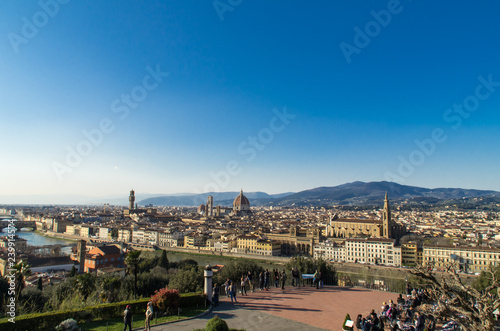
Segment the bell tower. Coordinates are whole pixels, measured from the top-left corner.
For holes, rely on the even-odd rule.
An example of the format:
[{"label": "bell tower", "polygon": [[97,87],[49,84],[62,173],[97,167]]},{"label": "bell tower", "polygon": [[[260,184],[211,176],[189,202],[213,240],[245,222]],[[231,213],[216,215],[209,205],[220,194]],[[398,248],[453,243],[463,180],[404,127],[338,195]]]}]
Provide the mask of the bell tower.
[{"label": "bell tower", "polygon": [[392,238],[392,226],[391,215],[388,197],[387,192],[386,192],[385,196],[383,214],[383,237],[386,238]]},{"label": "bell tower", "polygon": [[135,193],[133,189],[130,191],[129,202],[129,209],[132,210],[134,209],[135,197]]}]

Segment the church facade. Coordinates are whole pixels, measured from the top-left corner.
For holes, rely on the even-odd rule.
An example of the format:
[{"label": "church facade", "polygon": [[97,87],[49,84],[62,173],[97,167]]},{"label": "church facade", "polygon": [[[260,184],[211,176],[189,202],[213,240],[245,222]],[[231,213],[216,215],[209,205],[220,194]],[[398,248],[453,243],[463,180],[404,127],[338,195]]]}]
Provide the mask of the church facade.
[{"label": "church facade", "polygon": [[392,220],[388,197],[386,193],[384,203],[384,207],[382,219],[363,219],[339,218],[338,215],[334,215],[330,220],[325,232],[325,237],[336,238],[356,238],[365,237],[395,239],[398,241],[406,233],[406,229],[401,225]]}]

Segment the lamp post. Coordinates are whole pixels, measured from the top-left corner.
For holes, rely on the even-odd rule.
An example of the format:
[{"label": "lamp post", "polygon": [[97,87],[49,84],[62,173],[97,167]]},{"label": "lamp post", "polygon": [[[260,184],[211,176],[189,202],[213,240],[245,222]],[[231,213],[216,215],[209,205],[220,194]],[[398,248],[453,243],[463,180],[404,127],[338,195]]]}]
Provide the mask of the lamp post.
[{"label": "lamp post", "polygon": [[207,300],[211,305],[212,301],[212,295],[213,289],[212,282],[213,272],[211,267],[209,264],[205,267],[204,272],[204,280],[205,278],[204,285],[204,292],[207,297]]}]

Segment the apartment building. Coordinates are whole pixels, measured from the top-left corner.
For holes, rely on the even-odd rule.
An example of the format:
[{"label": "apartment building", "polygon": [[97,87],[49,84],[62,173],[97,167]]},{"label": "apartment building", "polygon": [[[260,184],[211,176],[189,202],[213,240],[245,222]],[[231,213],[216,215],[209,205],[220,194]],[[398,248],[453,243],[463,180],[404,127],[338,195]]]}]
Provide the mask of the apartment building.
[{"label": "apartment building", "polygon": [[184,234],[180,232],[174,231],[176,232],[167,232],[159,231],[158,234],[158,242],[160,246],[169,247],[183,247],[184,245]]},{"label": "apartment building", "polygon": [[242,235],[238,237],[237,238],[237,249],[238,253],[253,254],[257,254],[257,242],[260,238],[258,236],[254,235]]},{"label": "apartment building", "polygon": [[394,247],[395,240],[384,238],[350,238],[345,240],[346,262],[357,262],[375,264],[380,264],[396,266],[401,266],[401,247]]},{"label": "apartment building", "polygon": [[319,258],[330,261],[338,262],[342,262],[346,261],[346,254],[345,241],[339,243],[332,241],[328,240],[323,242],[315,244],[314,249],[314,258],[319,259]]},{"label": "apartment building", "polygon": [[281,244],[280,242],[268,239],[259,239],[256,243],[256,254],[258,255],[271,256],[277,256],[281,255]]},{"label": "apartment building", "polygon": [[438,268],[444,268],[450,265],[450,264],[455,266],[457,270],[461,270],[467,272],[480,272],[496,266],[500,265],[500,250],[498,249],[486,247],[464,247],[444,246],[434,245],[436,246],[424,245],[423,248],[423,265]]},{"label": "apartment building", "polygon": [[423,263],[422,257],[423,255],[422,248],[418,246],[416,242],[407,242],[409,243],[402,244],[401,247],[401,260],[402,265],[407,266],[413,267],[424,264]]}]

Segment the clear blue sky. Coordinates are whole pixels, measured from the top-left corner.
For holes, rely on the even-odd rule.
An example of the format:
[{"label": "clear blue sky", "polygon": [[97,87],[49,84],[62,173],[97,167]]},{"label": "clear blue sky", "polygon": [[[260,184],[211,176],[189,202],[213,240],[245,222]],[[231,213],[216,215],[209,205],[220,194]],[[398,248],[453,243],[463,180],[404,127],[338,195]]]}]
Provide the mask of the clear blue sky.
[{"label": "clear blue sky", "polygon": [[[166,193],[240,190],[274,193],[337,185],[356,180],[373,181],[392,179],[402,184],[429,187],[457,187],[500,190],[500,145],[499,141],[500,97],[500,6],[499,2],[363,1],[254,1],[220,0],[216,9],[212,1],[64,1],[48,0],[23,2],[12,0],[0,4],[0,112],[1,151],[0,194],[69,194],[104,195],[128,192],[131,187],[142,193]],[[102,121],[106,132],[92,144],[82,131],[95,132]],[[420,148],[416,142],[430,140],[437,129],[440,141]],[[469,101],[462,113],[448,109]],[[79,151],[84,155],[77,161],[68,150]],[[136,100],[123,101],[132,93]],[[150,71],[160,71],[155,80]]]}]

